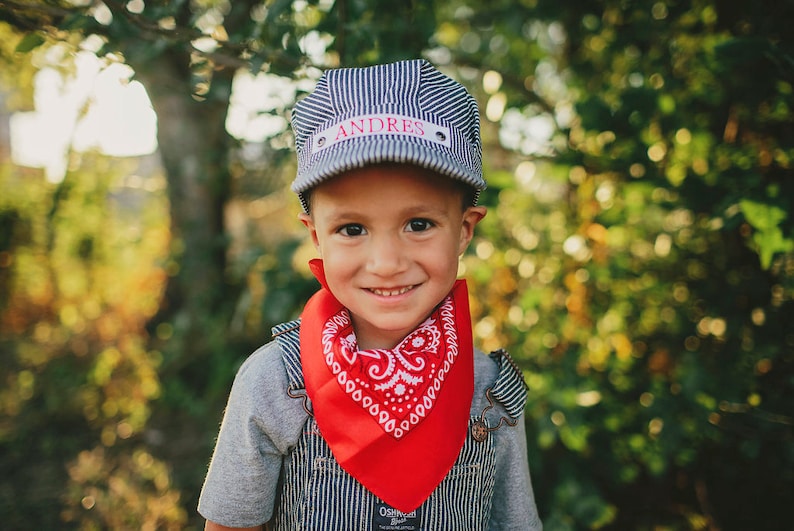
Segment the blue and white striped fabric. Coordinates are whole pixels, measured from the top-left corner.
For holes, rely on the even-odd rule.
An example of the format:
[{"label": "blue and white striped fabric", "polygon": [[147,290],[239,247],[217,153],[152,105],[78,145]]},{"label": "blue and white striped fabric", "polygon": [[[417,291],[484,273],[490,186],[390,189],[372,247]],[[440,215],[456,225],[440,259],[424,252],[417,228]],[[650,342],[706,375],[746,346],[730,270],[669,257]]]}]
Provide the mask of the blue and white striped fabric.
[{"label": "blue and white striped fabric", "polygon": [[527,388],[521,372],[506,351],[500,349],[490,354],[490,357],[496,361],[499,367],[499,376],[491,391],[493,396],[504,408],[510,417],[514,419],[519,417],[523,413],[527,400]]},{"label": "blue and white striped fabric", "polygon": [[[332,530],[360,530],[393,529],[387,526],[382,528],[373,524],[383,503],[340,467],[319,431],[314,419],[310,416],[296,445],[284,460],[284,467],[274,520],[269,528],[276,531],[313,529]],[[450,473],[408,521],[413,523],[396,529],[473,531],[502,528],[493,521],[493,509],[497,471],[497,454],[493,436],[480,443],[469,435]],[[273,333],[280,347],[292,391],[302,391],[304,384],[300,361],[299,320],[274,327]],[[507,413],[518,417],[520,413],[513,410],[527,398],[520,374],[515,373],[503,356],[492,355],[500,368],[493,390],[498,401],[507,396],[511,406]],[[541,529],[536,513],[521,522],[522,529]],[[495,422],[472,416],[469,424],[482,419],[489,428]],[[523,515],[521,507],[514,507],[516,513]],[[504,462],[503,468],[516,465]],[[516,529],[515,523],[504,528]]]},{"label": "blue and white striped fabric", "polygon": [[303,381],[304,381],[300,359],[300,340],[299,335],[300,319],[298,319],[274,326],[271,331],[281,347],[285,352],[283,358],[286,370],[290,383],[293,387],[293,390],[304,388]]},{"label": "blue and white striped fabric", "polygon": [[486,186],[482,173],[482,150],[479,115],[476,101],[461,84],[445,75],[425,60],[413,60],[362,68],[335,69],[326,71],[318,82],[315,91],[297,103],[292,113],[292,124],[295,134],[299,168],[291,189],[303,198],[302,194],[326,179],[342,172],[381,162],[410,163],[461,181],[480,191]]}]

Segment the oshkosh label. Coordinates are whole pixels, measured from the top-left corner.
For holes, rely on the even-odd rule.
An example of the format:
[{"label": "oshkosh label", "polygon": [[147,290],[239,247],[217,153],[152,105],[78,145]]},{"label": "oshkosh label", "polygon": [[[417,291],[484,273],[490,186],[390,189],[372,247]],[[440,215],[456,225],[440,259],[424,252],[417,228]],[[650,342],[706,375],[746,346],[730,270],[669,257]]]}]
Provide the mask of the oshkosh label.
[{"label": "oshkosh label", "polygon": [[373,114],[353,117],[337,123],[314,135],[312,142],[312,154],[319,152],[345,140],[382,135],[399,135],[417,137],[449,147],[451,146],[449,127],[440,126],[418,118],[400,115],[388,114]]},{"label": "oshkosh label", "polygon": [[419,514],[420,508],[408,513],[404,513],[394,508],[383,502],[378,502],[375,507],[372,530],[377,531],[419,531],[420,516]]}]

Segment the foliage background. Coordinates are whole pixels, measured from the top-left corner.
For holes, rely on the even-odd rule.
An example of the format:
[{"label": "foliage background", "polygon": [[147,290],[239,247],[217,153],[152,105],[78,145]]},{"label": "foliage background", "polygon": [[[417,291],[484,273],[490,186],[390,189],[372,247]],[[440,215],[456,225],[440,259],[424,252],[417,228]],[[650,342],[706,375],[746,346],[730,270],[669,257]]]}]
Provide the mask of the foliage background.
[{"label": "foliage background", "polygon": [[[294,316],[314,288],[303,264],[310,253],[294,219],[298,206],[286,189],[294,169],[287,126],[259,144],[231,137],[224,126],[235,72],[242,69],[295,79],[298,97],[325,66],[351,66],[425,55],[468,86],[481,103],[489,188],[481,199],[491,210],[461,267],[472,281],[476,336],[484,349],[506,346],[521,363],[531,390],[527,409],[529,454],[537,500],[547,529],[786,529],[794,492],[794,382],[792,166],[794,155],[792,2],[658,1],[470,1],[436,2],[334,1],[23,3],[0,0],[0,75],[5,113],[33,108],[33,75],[47,66],[72,76],[75,54],[90,34],[101,38],[96,53],[106,64],[127,63],[145,86],[157,113],[159,150],[155,162],[69,150],[66,178],[53,184],[39,170],[14,165],[6,140],[0,146],[0,510],[5,527],[20,529],[199,529],[195,504],[231,379],[245,356],[268,338],[269,326]],[[276,107],[266,113],[284,119],[289,106]]]}]

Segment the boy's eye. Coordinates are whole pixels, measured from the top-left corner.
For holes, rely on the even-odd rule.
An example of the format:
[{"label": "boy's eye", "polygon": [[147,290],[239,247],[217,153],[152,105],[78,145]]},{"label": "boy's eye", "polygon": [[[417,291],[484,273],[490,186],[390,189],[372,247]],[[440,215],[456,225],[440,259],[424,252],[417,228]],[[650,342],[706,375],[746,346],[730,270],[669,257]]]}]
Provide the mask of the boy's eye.
[{"label": "boy's eye", "polygon": [[432,222],[426,219],[411,219],[407,225],[406,230],[410,232],[420,232],[425,231],[429,229],[433,226]]},{"label": "boy's eye", "polygon": [[341,234],[345,236],[359,236],[367,233],[362,225],[358,224],[348,224],[341,227],[338,231]]}]

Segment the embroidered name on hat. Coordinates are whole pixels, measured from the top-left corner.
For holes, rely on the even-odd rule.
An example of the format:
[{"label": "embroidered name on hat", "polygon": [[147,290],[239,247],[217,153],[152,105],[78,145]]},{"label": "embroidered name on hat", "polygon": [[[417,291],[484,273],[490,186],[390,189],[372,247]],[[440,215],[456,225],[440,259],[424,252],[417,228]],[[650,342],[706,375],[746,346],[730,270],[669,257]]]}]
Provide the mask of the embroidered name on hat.
[{"label": "embroidered name on hat", "polygon": [[345,140],[375,136],[406,136],[419,138],[451,148],[450,127],[439,126],[428,121],[413,117],[393,114],[371,114],[349,118],[335,124],[314,135],[312,141],[312,155]]}]

